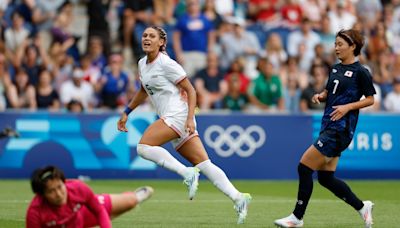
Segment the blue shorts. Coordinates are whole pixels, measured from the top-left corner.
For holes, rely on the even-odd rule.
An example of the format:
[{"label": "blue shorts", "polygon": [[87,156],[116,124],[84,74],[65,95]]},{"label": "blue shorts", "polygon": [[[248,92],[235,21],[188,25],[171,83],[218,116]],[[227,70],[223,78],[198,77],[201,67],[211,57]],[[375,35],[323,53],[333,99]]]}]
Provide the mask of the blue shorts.
[{"label": "blue shorts", "polygon": [[348,147],[351,142],[352,138],[348,132],[344,131],[339,131],[331,129],[327,129],[323,131],[321,131],[319,136],[315,141],[313,144],[316,148],[320,152],[327,157],[339,157],[344,150]]}]

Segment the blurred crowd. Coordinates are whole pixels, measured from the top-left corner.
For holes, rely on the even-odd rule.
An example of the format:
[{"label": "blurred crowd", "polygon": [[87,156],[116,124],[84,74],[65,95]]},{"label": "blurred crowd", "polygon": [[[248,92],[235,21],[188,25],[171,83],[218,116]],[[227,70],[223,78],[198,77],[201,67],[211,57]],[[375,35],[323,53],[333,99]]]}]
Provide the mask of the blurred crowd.
[{"label": "blurred crowd", "polygon": [[87,112],[102,110],[114,110],[123,108],[139,88],[140,84],[136,70],[136,63],[144,54],[141,49],[141,34],[148,25],[162,26],[168,33],[167,53],[183,66],[198,93],[198,106],[200,111],[225,110],[252,112],[272,112],[295,113],[322,110],[325,104],[311,104],[312,95],[323,90],[332,64],[338,63],[334,49],[335,35],[339,30],[353,28],[361,30],[367,40],[358,60],[372,73],[376,91],[375,104],[364,111],[400,112],[400,0],[69,0],[0,0],[0,111],[18,109],[58,111]]}]

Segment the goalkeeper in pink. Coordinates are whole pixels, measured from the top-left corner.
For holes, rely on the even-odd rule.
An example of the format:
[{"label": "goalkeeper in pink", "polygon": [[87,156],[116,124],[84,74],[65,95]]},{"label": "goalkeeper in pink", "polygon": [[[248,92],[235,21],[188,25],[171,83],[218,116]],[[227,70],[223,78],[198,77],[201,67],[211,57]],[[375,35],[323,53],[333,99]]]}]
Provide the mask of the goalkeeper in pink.
[{"label": "goalkeeper in pink", "polygon": [[62,171],[56,167],[52,166],[38,169],[34,171],[31,180],[31,186],[34,193],[36,194],[32,200],[28,208],[26,218],[26,228],[54,227],[72,227],[76,228],[93,227],[98,226],[102,228],[107,228],[112,227],[111,223],[111,219],[124,213],[130,210],[140,203],[147,199],[152,195],[153,191],[152,187],[143,187],[139,188],[134,192],[128,192],[120,194],[101,194],[97,195],[83,182],[79,180],[66,180]]}]

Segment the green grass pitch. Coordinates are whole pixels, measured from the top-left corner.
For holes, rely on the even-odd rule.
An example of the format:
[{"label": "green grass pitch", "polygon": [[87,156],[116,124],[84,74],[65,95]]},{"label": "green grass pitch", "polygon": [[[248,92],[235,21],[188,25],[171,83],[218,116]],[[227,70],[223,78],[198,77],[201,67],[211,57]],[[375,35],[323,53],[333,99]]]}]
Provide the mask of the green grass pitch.
[{"label": "green grass pitch", "polygon": [[[180,181],[172,180],[165,181],[155,180],[93,180],[88,182],[96,193],[117,193],[132,190],[143,185],[149,185],[155,188],[155,194],[151,199],[133,210],[113,220],[113,227],[166,227],[177,228],[194,227],[274,227],[273,223],[275,219],[287,216],[293,210],[297,189],[297,181],[234,181],[235,186],[242,191],[251,193],[253,197],[246,223],[242,225],[236,225],[236,214],[233,208],[233,203],[206,180],[201,180],[198,193],[193,201],[189,201],[185,187]],[[324,227],[349,228],[363,227],[363,223],[357,212],[315,182],[314,191],[305,218],[305,227]],[[347,182],[358,196],[363,199],[370,199],[375,203],[374,212],[374,227],[391,228],[400,227],[400,181],[349,181]],[[24,219],[27,206],[32,196],[28,180],[0,180],[0,228],[17,228],[24,227]]]}]

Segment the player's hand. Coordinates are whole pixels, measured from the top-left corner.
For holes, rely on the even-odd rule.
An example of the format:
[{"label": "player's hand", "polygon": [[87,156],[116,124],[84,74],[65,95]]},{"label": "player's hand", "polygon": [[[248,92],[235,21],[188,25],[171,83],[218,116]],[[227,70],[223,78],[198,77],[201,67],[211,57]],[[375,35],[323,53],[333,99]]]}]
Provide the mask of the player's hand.
[{"label": "player's hand", "polygon": [[124,132],[128,132],[128,129],[126,128],[126,124],[128,117],[126,114],[127,113],[122,113],[120,119],[118,121],[117,126],[118,130]]},{"label": "player's hand", "polygon": [[334,121],[341,119],[343,116],[347,114],[350,109],[349,109],[347,105],[337,105],[339,106],[335,106],[331,107],[335,110],[329,115],[331,116],[331,120]]},{"label": "player's hand", "polygon": [[195,127],[194,120],[192,119],[187,119],[185,128],[186,130],[189,134],[190,135],[192,135],[195,131]]},{"label": "player's hand", "polygon": [[320,102],[323,98],[323,96],[319,93],[315,94],[314,95],[311,100],[312,100],[313,104],[314,103],[320,104]]}]

